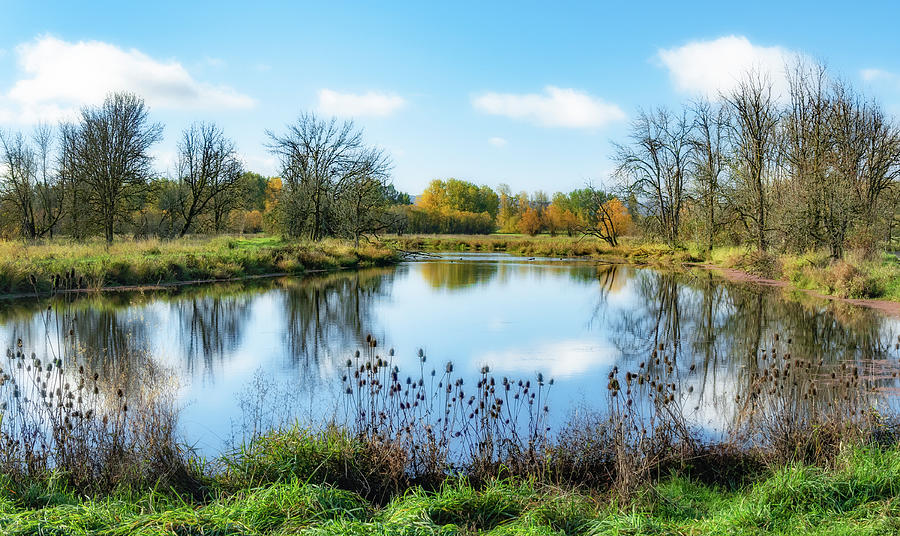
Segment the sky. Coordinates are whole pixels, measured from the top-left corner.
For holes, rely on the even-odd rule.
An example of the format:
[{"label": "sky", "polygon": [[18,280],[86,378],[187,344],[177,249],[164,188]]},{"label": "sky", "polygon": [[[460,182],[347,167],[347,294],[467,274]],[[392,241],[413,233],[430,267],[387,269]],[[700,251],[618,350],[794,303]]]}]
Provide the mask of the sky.
[{"label": "sky", "polygon": [[216,121],[235,142],[247,169],[267,175],[278,174],[276,162],[266,149],[267,131],[281,132],[303,112],[349,119],[364,130],[366,142],[382,147],[392,156],[394,184],[402,191],[419,194],[431,179],[454,177],[492,186],[507,182],[514,190],[566,191],[588,183],[607,184],[612,170],[612,142],[626,139],[629,122],[640,110],[658,106],[676,108],[703,95],[715,99],[750,68],[767,72],[775,85],[783,84],[785,62],[800,57],[824,61],[833,73],[881,102],[892,115],[900,116],[900,40],[897,36],[900,4],[856,2],[690,2],[359,2],[53,2],[0,0],[0,131],[30,131],[36,123],[72,119],[81,106],[98,104],[109,91],[130,90],[146,99],[153,120],[165,124],[164,138],[154,149],[159,174],[173,174],[179,134],[194,121]]}]

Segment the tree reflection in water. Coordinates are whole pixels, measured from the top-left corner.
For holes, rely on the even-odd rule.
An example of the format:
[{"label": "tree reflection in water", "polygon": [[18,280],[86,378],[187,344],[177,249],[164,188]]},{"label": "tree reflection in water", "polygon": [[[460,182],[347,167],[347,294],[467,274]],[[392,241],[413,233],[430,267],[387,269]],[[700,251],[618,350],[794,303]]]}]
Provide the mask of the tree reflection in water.
[{"label": "tree reflection in water", "polygon": [[[0,343],[10,348],[20,338],[39,355],[62,354],[76,348],[97,367],[112,366],[147,350],[168,361],[187,384],[184,400],[203,425],[213,413],[227,422],[237,410],[235,399],[262,369],[268,377],[289,387],[290,396],[312,407],[322,407],[332,389],[339,389],[341,364],[373,334],[381,343],[398,346],[398,360],[415,357],[416,348],[426,346],[430,355],[455,361],[459,370],[477,370],[482,365],[529,374],[538,370],[558,376],[551,405],[560,420],[583,393],[588,402],[603,402],[597,389],[613,366],[634,373],[644,361],[648,373],[671,378],[692,389],[689,407],[702,425],[722,428],[736,412],[734,397],[754,383],[760,359],[776,333],[791,339],[791,352],[802,361],[863,363],[898,357],[892,346],[899,326],[873,311],[786,294],[780,289],[728,282],[704,270],[662,271],[615,264],[465,254],[390,267],[185,288],[155,292],[71,296],[0,303]],[[673,370],[653,356],[654,348],[669,358]],[[873,380],[885,387],[895,384],[892,377]]]},{"label": "tree reflection in water", "polygon": [[[636,370],[644,361],[650,374],[677,379],[693,387],[693,401],[700,421],[721,425],[731,420],[735,412],[734,397],[748,391],[759,366],[758,358],[778,335],[790,339],[793,358],[827,364],[846,362],[863,364],[888,359],[891,355],[891,342],[894,336],[886,326],[884,317],[874,311],[843,307],[835,302],[809,301],[784,299],[780,289],[727,282],[703,271],[677,272],[639,270],[633,275],[636,279],[636,306],[607,318],[608,324],[604,331],[614,335],[615,344],[622,352],[622,370]],[[662,348],[673,363],[673,370],[669,372],[661,356],[653,357],[654,350]],[[886,387],[895,383],[895,379],[882,377],[875,379]],[[606,279],[601,277],[601,285],[606,285]]]}]

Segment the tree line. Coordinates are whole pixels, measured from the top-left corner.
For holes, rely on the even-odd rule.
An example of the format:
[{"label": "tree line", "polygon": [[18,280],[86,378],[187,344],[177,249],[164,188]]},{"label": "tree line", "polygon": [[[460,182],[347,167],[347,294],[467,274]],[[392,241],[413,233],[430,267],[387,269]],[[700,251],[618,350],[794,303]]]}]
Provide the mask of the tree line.
[{"label": "tree line", "polygon": [[495,189],[454,178],[433,180],[414,201],[391,184],[392,161],[384,151],[368,143],[355,123],[306,113],[280,131],[267,131],[267,148],[278,160],[278,176],[267,178],[245,170],[232,140],[214,123],[195,123],[180,134],[174,177],[156,176],[150,150],[161,138],[162,126],[152,122],[143,99],[128,93],[111,94],[100,106],[82,108],[79,119],[55,128],[40,124],[31,135],[0,132],[0,235],[35,239],[65,235],[80,239],[99,235],[111,242],[117,234],[172,237],[193,233],[269,232],[317,240],[327,237],[361,238],[378,233],[507,233],[593,235],[615,246],[623,233],[634,232],[675,245],[696,240],[710,250],[717,244],[748,244],[763,252],[825,249],[839,259],[849,247],[871,253],[892,240],[900,215],[900,129],[877,101],[865,97],[845,81],[832,77],[823,65],[799,62],[788,68],[786,95],[776,94],[772,80],[750,71],[734,89],[716,99],[693,101],[676,110],[657,108],[640,111],[631,123],[627,139],[614,144],[614,186],[606,190],[590,185],[568,192],[517,192],[504,183]]},{"label": "tree line", "polygon": [[317,240],[327,236],[342,236],[358,240],[362,235],[387,229],[391,221],[386,207],[409,200],[390,185],[390,160],[384,152],[365,143],[361,131],[348,121],[324,120],[306,113],[283,133],[268,132],[268,149],[280,159],[281,175],[270,179],[245,170],[234,143],[216,123],[195,122],[180,134],[173,178],[155,175],[151,150],[162,138],[162,125],[152,122],[144,100],[130,93],[110,94],[100,106],[83,107],[77,120],[56,126],[38,125],[32,134],[0,132],[0,235],[34,240],[64,235],[79,239],[102,235],[110,243],[118,235],[175,237],[193,233],[251,232],[267,231]]},{"label": "tree line", "polygon": [[879,243],[889,242],[896,227],[900,202],[900,131],[878,102],[866,98],[845,81],[831,77],[824,65],[800,62],[788,67],[787,95],[776,94],[772,81],[759,73],[749,72],[734,89],[715,101],[699,100],[677,111],[658,108],[640,112],[632,124],[627,142],[616,144],[617,176],[624,194],[635,201],[642,230],[674,245],[686,239],[698,239],[710,250],[716,243],[751,244],[758,250],[799,251],[826,248],[835,259],[843,256],[847,246],[873,253]]},{"label": "tree line", "polygon": [[0,235],[34,240],[64,235],[80,240],[100,235],[109,243],[118,235],[177,237],[192,233],[254,232],[265,231],[315,240],[337,236],[359,241],[364,236],[386,232],[459,233],[490,233],[497,230],[528,233],[589,232],[614,243],[630,222],[622,204],[592,187],[550,198],[542,192],[513,194],[505,184],[497,190],[457,179],[433,180],[415,203],[390,183],[391,160],[384,151],[368,143],[353,122],[322,118],[306,112],[282,131],[267,131],[267,148],[278,160],[279,176],[267,178],[245,170],[234,143],[216,123],[196,122],[183,131],[178,141],[174,177],[161,177],[154,173],[151,149],[161,140],[163,125],[152,122],[145,101],[133,94],[117,93],[109,95],[101,105],[83,108],[77,120],[54,127],[39,125],[30,136],[21,132],[0,134],[3,164],[0,173]]},{"label": "tree line", "polygon": [[536,235],[540,233],[597,236],[612,245],[617,245],[618,238],[631,229],[631,217],[627,208],[615,195],[590,185],[567,193],[557,192],[551,196],[542,191],[513,193],[508,185],[502,184],[495,190],[487,186],[452,178],[446,180],[434,179],[417,199],[415,205],[394,207],[394,212],[397,216],[394,231],[399,232],[448,234],[485,234],[496,232]]}]

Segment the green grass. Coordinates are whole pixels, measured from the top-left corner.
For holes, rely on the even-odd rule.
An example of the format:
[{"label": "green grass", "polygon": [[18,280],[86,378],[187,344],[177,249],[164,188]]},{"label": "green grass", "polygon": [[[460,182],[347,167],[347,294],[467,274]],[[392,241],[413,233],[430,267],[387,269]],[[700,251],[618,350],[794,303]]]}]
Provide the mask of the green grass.
[{"label": "green grass", "polygon": [[392,250],[371,245],[356,247],[341,240],[328,240],[316,243],[299,240],[292,241],[270,236],[239,238],[221,236],[210,238],[197,237],[167,241],[153,240],[121,240],[109,246],[99,241],[80,243],[58,240],[32,244],[5,241],[0,243],[0,294],[9,294],[51,290],[55,277],[74,273],[74,278],[64,286],[94,289],[115,286],[151,285],[201,280],[219,280],[276,273],[300,274],[307,271],[388,264],[396,261],[396,255]]},{"label": "green grass", "polygon": [[[210,534],[251,535],[276,534],[482,534],[499,535],[630,534],[893,534],[900,529],[900,447],[845,448],[828,467],[790,465],[766,471],[746,486],[706,485],[675,473],[644,489],[636,490],[627,501],[607,491],[556,486],[530,478],[493,479],[477,485],[461,477],[450,478],[433,491],[412,485],[386,502],[371,501],[327,475],[345,463],[365,463],[351,459],[361,453],[352,440],[331,430],[318,435],[294,430],[273,435],[255,451],[239,450],[224,461],[229,468],[211,476],[211,491],[202,499],[194,499],[157,489],[138,493],[124,491],[101,497],[82,497],[66,489],[62,478],[22,487],[0,477],[0,532],[11,535],[59,534],[158,535]],[[240,474],[263,469],[264,477],[236,478],[235,467],[243,468]],[[329,469],[316,475],[321,466]]]}]

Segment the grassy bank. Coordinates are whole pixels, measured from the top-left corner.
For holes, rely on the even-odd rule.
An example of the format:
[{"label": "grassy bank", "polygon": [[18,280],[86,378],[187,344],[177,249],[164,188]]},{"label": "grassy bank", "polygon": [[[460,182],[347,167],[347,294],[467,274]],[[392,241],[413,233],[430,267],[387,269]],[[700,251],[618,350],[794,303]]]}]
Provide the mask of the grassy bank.
[{"label": "grassy bank", "polygon": [[676,266],[688,263],[701,263],[715,267],[738,270],[759,277],[784,281],[796,289],[809,290],[843,298],[866,298],[900,301],[900,260],[895,255],[885,254],[873,259],[866,259],[853,253],[848,253],[843,260],[833,261],[826,252],[810,252],[803,254],[760,254],[749,248],[720,246],[709,252],[696,244],[690,243],[674,248],[661,243],[623,238],[615,248],[598,239],[561,236],[494,235],[480,236],[452,235],[420,235],[389,238],[386,243],[401,249],[420,251],[456,251],[501,252],[524,256],[565,257],[585,257],[661,266]]},{"label": "grassy bank", "polygon": [[96,289],[113,286],[150,285],[209,279],[218,280],[275,273],[299,274],[312,270],[370,266],[395,262],[397,255],[390,249],[368,245],[356,247],[344,241],[328,240],[317,243],[285,240],[275,237],[236,238],[226,237],[202,238],[196,237],[167,241],[153,239],[139,241],[123,240],[108,246],[102,242],[83,243],[56,241],[28,245],[18,242],[0,242],[0,294],[46,292],[56,288],[73,288]]},{"label": "grassy bank", "polygon": [[[322,467],[335,468],[346,445],[309,440],[304,445],[293,445],[294,463],[265,468],[265,479],[233,474],[210,480],[207,496],[200,500],[161,491],[138,493],[119,492],[100,498],[85,498],[52,481],[24,488],[4,482],[0,487],[0,527],[8,535],[55,534],[291,534],[299,532],[314,534],[637,534],[890,534],[900,530],[900,452],[895,448],[845,449],[828,468],[793,464],[759,474],[752,482],[738,486],[705,483],[674,473],[638,491],[624,503],[596,490],[542,483],[532,478],[498,478],[475,484],[463,478],[451,478],[433,490],[413,486],[384,503],[375,502],[342,485]],[[236,457],[229,461],[240,466],[253,462]]]},{"label": "grassy bank", "polygon": [[517,234],[496,234],[494,235],[415,235],[385,238],[383,243],[404,250],[434,252],[462,251],[485,252],[501,252],[523,256],[562,257],[588,257],[651,264],[673,264],[697,260],[688,249],[674,249],[662,244],[623,239],[618,246],[612,247],[597,238],[541,235],[533,236]]}]

